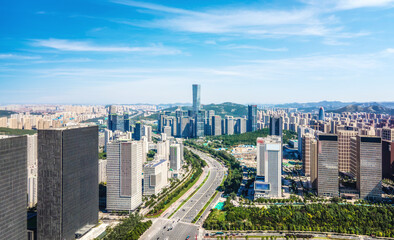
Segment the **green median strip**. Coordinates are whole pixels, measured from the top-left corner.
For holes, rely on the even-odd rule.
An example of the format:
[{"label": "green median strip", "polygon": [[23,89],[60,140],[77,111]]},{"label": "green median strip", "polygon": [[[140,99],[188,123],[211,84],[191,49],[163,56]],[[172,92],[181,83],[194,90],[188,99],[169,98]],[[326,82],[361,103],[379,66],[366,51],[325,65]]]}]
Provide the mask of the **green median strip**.
[{"label": "green median strip", "polygon": [[215,193],[204,206],[203,209],[201,209],[197,216],[196,216],[192,222],[193,223],[197,222],[198,220],[205,211],[206,209],[211,203],[216,196],[217,196],[218,192],[217,190]]},{"label": "green median strip", "polygon": [[[210,174],[210,170],[208,173],[208,174],[202,183],[203,184],[200,184],[198,188],[185,200],[181,203],[181,205],[167,218],[170,219],[185,203],[201,188],[201,187],[207,180]],[[193,184],[194,186],[194,183]]]}]

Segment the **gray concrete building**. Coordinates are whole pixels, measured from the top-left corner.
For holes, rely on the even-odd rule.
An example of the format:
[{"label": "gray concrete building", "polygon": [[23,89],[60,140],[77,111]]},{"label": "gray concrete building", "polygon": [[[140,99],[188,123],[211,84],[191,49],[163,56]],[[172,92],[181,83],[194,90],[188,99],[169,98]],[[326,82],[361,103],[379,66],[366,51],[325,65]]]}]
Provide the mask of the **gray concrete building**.
[{"label": "gray concrete building", "polygon": [[107,209],[110,211],[121,211],[123,210],[132,211],[142,204],[142,173],[143,155],[142,150],[143,144],[139,141],[118,141],[110,144],[109,143],[107,155]]},{"label": "gray concrete building", "polygon": [[216,116],[212,116],[212,135],[217,136],[217,135],[221,135],[222,133],[222,125],[221,123],[222,121],[220,116],[214,115]]},{"label": "gray concrete building", "polygon": [[99,206],[98,191],[98,126],[90,126],[88,127],[71,127],[42,130],[38,130],[38,192],[37,215],[37,231],[38,239],[42,240],[65,239],[73,239],[87,231],[98,222],[98,210]]},{"label": "gray concrete building", "polygon": [[357,188],[359,191],[361,199],[381,199],[382,189],[381,181],[382,177],[382,142],[380,137],[366,136],[357,136],[356,150],[357,166]]},{"label": "gray concrete building", "polygon": [[161,160],[153,161],[149,163],[144,166],[144,190],[143,195],[145,196],[149,196],[154,194],[156,195],[161,192],[162,188],[166,187],[167,186],[168,180],[168,172],[167,161],[164,159]]},{"label": "gray concrete building", "polygon": [[16,240],[27,239],[27,215],[26,211],[27,203],[27,198],[26,194],[27,188],[27,140],[26,136],[0,138],[0,207],[1,211],[0,216],[0,239],[9,240]]},{"label": "gray concrete building", "polygon": [[322,134],[318,136],[318,148],[317,181],[317,190],[319,196],[323,196],[332,197],[339,196],[339,183],[338,174],[339,176],[338,167],[338,136],[333,134]]}]

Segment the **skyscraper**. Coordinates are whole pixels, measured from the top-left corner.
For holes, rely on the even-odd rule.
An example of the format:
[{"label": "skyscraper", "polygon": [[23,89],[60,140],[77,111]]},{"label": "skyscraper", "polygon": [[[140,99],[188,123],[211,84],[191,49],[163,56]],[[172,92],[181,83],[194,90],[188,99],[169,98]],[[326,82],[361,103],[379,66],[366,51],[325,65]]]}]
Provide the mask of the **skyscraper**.
[{"label": "skyscraper", "polygon": [[318,153],[317,176],[317,190],[319,196],[325,196],[334,197],[339,195],[339,185],[338,174],[339,176],[338,167],[338,136],[333,134],[322,134],[318,136]]},{"label": "skyscraper", "polygon": [[220,116],[218,116],[214,115],[216,116],[212,116],[212,135],[217,136],[217,135],[221,135],[222,133],[222,127],[221,123],[222,121]]},{"label": "skyscraper", "polygon": [[350,138],[355,136],[359,133],[356,131],[351,131],[339,130],[338,132],[337,130],[338,140],[338,158],[339,170],[340,172],[349,173],[351,172],[350,155]]},{"label": "skyscraper", "polygon": [[269,131],[269,135],[274,135],[282,137],[283,125],[283,121],[282,117],[270,117],[270,124]]},{"label": "skyscraper", "polygon": [[320,107],[319,112],[318,120],[323,121],[325,120],[325,112],[323,107]]},{"label": "skyscraper", "polygon": [[143,153],[143,146],[142,142],[132,141],[118,141],[109,144],[107,155],[107,209],[111,211],[124,210],[130,211],[135,209],[142,204],[142,175]]},{"label": "skyscraper", "polygon": [[0,219],[0,239],[14,240],[27,239],[27,228],[26,219],[27,215],[26,210],[26,204],[27,200],[26,196],[27,184],[27,136],[11,137],[2,138],[0,135],[0,206],[1,210]]},{"label": "skyscraper", "polygon": [[357,136],[356,139],[357,143],[356,147],[357,159],[357,189],[359,190],[361,199],[381,199],[382,189],[381,181],[382,177],[382,142],[380,137],[366,136]]},{"label": "skyscraper", "polygon": [[167,184],[168,178],[168,174],[167,161],[164,159],[160,160],[150,162],[144,166],[144,190],[143,195],[148,196],[155,194],[156,195],[161,192],[162,188],[166,186]]},{"label": "skyscraper", "polygon": [[176,171],[180,170],[181,168],[181,157],[180,144],[172,144],[170,147],[170,154],[169,158],[170,164],[170,168]]},{"label": "skyscraper", "polygon": [[393,141],[389,141],[386,140],[382,141],[382,178],[386,178],[394,180],[394,143]]},{"label": "skyscraper", "polygon": [[257,168],[256,179],[254,187],[255,193],[253,198],[266,197],[282,197],[281,173],[282,175],[282,148],[281,137],[272,136],[265,138],[257,138]]},{"label": "skyscraper", "polygon": [[193,93],[193,110],[194,114],[197,114],[200,110],[200,94],[201,86],[198,84],[194,84],[192,85]]},{"label": "skyscraper", "polygon": [[257,130],[257,105],[248,105],[248,113],[247,126],[247,130],[248,132],[252,132]]},{"label": "skyscraper", "polygon": [[133,139],[137,141],[141,140],[143,128],[143,124],[142,126],[141,122],[136,122],[134,129],[134,132]]},{"label": "skyscraper", "polygon": [[42,240],[63,239],[72,239],[93,227],[98,221],[98,208],[99,204],[98,193],[98,126],[91,126],[89,127],[76,127],[41,130],[38,131],[38,192],[37,215],[37,229],[38,239]]}]

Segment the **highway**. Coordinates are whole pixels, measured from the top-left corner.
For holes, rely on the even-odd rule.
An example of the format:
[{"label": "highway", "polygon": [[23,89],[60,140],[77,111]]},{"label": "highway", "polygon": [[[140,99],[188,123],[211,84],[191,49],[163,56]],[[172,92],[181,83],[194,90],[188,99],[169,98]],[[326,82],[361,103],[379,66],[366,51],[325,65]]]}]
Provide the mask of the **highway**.
[{"label": "highway", "polygon": [[206,154],[190,148],[188,149],[198,155],[207,162],[210,170],[210,174],[207,180],[204,184],[170,219],[164,218],[159,218],[155,220],[153,224],[144,234],[140,239],[151,239],[185,240],[189,235],[189,239],[203,239],[201,226],[192,223],[193,220],[215,192],[217,187],[221,184],[223,178],[226,170],[220,163]]}]

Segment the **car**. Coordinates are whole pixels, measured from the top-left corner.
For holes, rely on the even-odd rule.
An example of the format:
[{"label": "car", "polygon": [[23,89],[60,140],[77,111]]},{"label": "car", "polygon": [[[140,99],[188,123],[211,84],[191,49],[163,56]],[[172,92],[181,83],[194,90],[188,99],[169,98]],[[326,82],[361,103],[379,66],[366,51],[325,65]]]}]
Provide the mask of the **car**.
[{"label": "car", "polygon": [[165,229],[167,227],[165,226],[162,228]]}]

